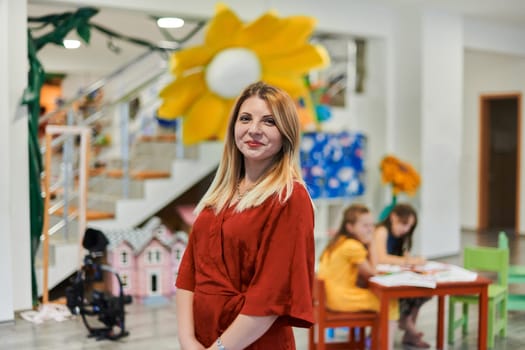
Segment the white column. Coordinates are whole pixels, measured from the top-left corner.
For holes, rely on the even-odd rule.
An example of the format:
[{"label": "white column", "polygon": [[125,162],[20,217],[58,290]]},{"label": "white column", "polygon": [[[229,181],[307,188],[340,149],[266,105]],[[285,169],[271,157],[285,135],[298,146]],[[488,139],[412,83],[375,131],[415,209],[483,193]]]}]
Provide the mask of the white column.
[{"label": "white column", "polygon": [[27,13],[27,5],[25,1],[18,1],[0,0],[0,77],[0,146],[0,162],[2,169],[0,176],[0,278],[2,284],[0,291],[0,322],[14,320],[14,310],[30,308],[31,304],[29,209],[28,170],[27,116],[24,108],[19,107],[20,100],[27,81]]},{"label": "white column", "polygon": [[421,129],[421,168],[422,186],[420,192],[420,226],[418,230],[421,234],[419,247],[422,254],[428,257],[450,255],[459,252],[460,246],[460,167],[462,128],[463,68],[463,41],[461,16],[438,12],[425,12],[422,17],[422,70],[421,74],[422,84]]},{"label": "white column", "polygon": [[397,17],[393,29],[393,34],[391,46],[393,53],[387,57],[394,62],[388,63],[388,68],[394,71],[388,73],[393,82],[389,85],[389,89],[394,89],[388,93],[393,95],[395,106],[389,105],[395,109],[389,113],[391,118],[388,127],[394,130],[395,136],[389,135],[389,143],[393,142],[393,153],[400,158],[409,162],[417,169],[419,169],[421,140],[419,127],[421,120],[420,110],[421,100],[421,12],[413,6],[406,6],[398,9]]},{"label": "white column", "polygon": [[[393,155],[411,164],[416,170],[420,171],[421,149],[420,125],[421,119],[421,11],[413,6],[402,6],[393,11],[392,33],[390,39],[387,43],[386,72],[386,79],[387,93],[386,98],[387,108],[386,129],[387,127],[385,152]],[[419,214],[419,200],[420,192],[414,197],[410,197],[405,194],[398,195],[398,202],[412,204]],[[419,254],[420,250],[419,245],[421,238],[425,233],[419,227],[416,231],[413,244],[413,253]],[[391,202],[391,194],[390,189],[384,188],[384,202],[378,207],[378,212]],[[427,180],[423,178],[423,182]]]}]

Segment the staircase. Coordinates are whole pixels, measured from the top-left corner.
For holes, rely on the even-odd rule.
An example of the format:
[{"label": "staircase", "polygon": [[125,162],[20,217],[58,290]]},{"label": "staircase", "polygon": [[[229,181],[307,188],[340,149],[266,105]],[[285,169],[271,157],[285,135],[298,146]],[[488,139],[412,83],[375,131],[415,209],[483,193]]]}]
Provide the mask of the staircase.
[{"label": "staircase", "polygon": [[[109,76],[87,88],[83,94],[54,113],[67,113],[68,125],[103,129],[113,141],[109,147],[93,144],[89,173],[87,196],[87,226],[104,231],[109,230],[133,228],[144,222],[215,170],[222,152],[222,142],[206,142],[189,148],[182,145],[180,132],[162,128],[152,132],[151,124],[156,122],[151,116],[158,106],[157,91],[165,84],[167,68],[163,60],[153,59],[153,70],[151,60],[155,53],[151,52],[138,58]],[[50,224],[48,286],[52,288],[73,273],[81,264],[84,252],[80,245],[83,230],[79,223],[78,186],[78,170],[77,157],[79,150],[72,139],[58,137],[53,141],[56,148],[62,150],[52,156],[52,175],[55,185],[50,186],[49,192],[53,199],[48,212]],[[75,103],[94,91],[107,87],[110,81],[125,79],[126,89],[99,109],[80,119],[75,114]],[[141,108],[133,120],[129,113],[129,102],[141,96]],[[39,294],[42,293],[43,272],[37,256],[37,280],[39,284]],[[52,115],[43,117],[43,122],[50,119]],[[137,79],[130,78],[130,73],[141,78]],[[145,94],[152,98],[146,100]]]},{"label": "staircase", "polygon": [[[198,156],[193,159],[174,159],[171,164],[169,176],[164,177],[164,172],[160,171],[149,174],[137,172],[137,178],[133,179],[131,184],[133,189],[131,194],[132,198],[120,199],[116,202],[114,218],[102,220],[92,220],[88,222],[89,226],[103,231],[124,228],[135,227],[146,220],[213,171],[218,164],[222,149],[222,144],[217,142],[201,143],[197,150]],[[108,186],[107,192],[112,188],[120,192],[117,186],[112,186],[110,178],[103,186]]]}]

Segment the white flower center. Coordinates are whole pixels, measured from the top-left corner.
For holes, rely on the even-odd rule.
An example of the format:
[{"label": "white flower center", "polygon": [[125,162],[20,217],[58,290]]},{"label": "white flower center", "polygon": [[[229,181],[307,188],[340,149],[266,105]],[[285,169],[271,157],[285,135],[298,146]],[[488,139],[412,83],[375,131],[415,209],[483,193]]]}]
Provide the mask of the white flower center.
[{"label": "white flower center", "polygon": [[248,49],[244,48],[229,48],[218,53],[212,60],[207,67],[205,77],[208,88],[216,94],[224,98],[234,98],[238,96],[246,86],[259,80],[261,76],[261,65],[258,58],[255,53]]}]

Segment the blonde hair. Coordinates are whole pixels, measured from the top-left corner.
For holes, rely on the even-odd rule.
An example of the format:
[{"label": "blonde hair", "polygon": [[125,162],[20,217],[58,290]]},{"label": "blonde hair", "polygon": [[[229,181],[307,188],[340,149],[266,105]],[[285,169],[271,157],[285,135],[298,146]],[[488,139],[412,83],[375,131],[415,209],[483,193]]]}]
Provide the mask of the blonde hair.
[{"label": "blonde hair", "polygon": [[238,184],[245,174],[244,159],[243,155],[236,146],[234,134],[235,126],[241,106],[248,98],[256,97],[265,101],[271,111],[278,129],[282,137],[282,148],[274,157],[273,161],[269,168],[264,172],[256,185],[240,199],[236,206],[236,211],[242,211],[248,208],[260,205],[270,196],[278,194],[280,202],[285,202],[292,194],[294,181],[304,185],[299,165],[299,153],[300,131],[299,121],[294,102],[288,94],[280,89],[262,82],[258,82],[247,86],[237,99],[231,112],[221,161],[211,185],[197,206],[196,212],[200,212],[204,207],[212,207],[216,213],[220,211],[229,204],[236,192]]}]

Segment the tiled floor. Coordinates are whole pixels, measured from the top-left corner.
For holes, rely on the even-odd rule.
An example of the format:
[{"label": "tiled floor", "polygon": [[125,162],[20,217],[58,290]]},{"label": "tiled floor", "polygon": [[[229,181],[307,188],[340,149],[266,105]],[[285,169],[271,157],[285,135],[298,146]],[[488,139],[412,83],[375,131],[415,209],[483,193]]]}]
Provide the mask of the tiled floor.
[{"label": "tiled floor", "polygon": [[[80,319],[70,320],[62,322],[50,321],[37,325],[18,318],[14,324],[0,324],[0,349],[10,349],[22,350],[37,349],[41,350],[72,349],[180,349],[176,336],[176,317],[174,304],[168,304],[153,306],[146,306],[135,303],[126,307],[127,313],[126,317],[127,325],[130,335],[119,341],[99,341],[86,337],[87,331]],[[525,312],[509,312],[509,321],[508,334],[505,339],[496,339],[495,350],[525,349]],[[426,334],[425,338],[434,346],[436,313],[437,307],[435,297],[422,308],[418,324],[421,330]],[[476,311],[474,306],[471,311],[471,331],[466,338],[462,340],[458,330],[458,339],[455,345],[447,348],[456,350],[475,349],[477,341],[476,336]],[[465,232],[462,235],[462,245],[478,245],[495,246],[497,241],[495,233],[480,234]],[[525,264],[525,251],[520,247],[525,247],[525,238],[516,238],[510,235],[509,239],[512,263]],[[307,331],[302,329],[295,329],[297,348],[301,350],[307,350]],[[461,256],[453,256],[441,260],[454,263],[461,264]],[[404,349],[399,342],[401,335],[399,331],[396,335],[396,349]]]}]

